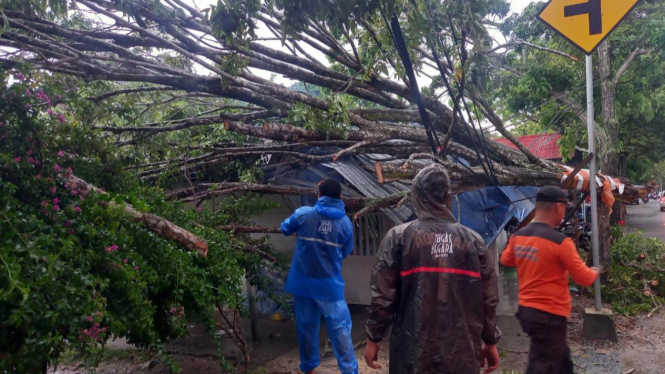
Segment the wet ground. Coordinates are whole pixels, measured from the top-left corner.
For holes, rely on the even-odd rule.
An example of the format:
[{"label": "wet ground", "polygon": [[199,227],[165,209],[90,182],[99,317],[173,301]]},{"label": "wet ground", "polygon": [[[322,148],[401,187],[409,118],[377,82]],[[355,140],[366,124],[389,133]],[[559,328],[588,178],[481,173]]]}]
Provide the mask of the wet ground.
[{"label": "wet ground", "polygon": [[632,230],[641,231],[650,237],[656,237],[665,242],[665,212],[660,212],[660,205],[659,201],[651,201],[645,204],[640,201],[640,205],[635,205],[627,206],[627,211],[628,215],[627,219],[628,227]]},{"label": "wet ground", "polygon": [[[592,301],[584,296],[574,296],[573,315],[569,322],[569,341],[578,374],[665,374],[665,313],[657,314],[650,318],[643,316],[638,318],[614,317],[619,337],[619,343],[588,341],[581,338],[583,308],[593,305]],[[298,373],[299,358],[294,323],[290,321],[274,321],[264,318],[259,321],[260,342],[251,344],[252,364],[248,367],[243,363],[241,351],[230,342],[225,342],[224,353],[237,372],[246,371],[253,373],[279,374]],[[502,361],[500,373],[517,374],[525,371],[529,340],[522,332],[514,315],[517,304],[517,283],[515,275],[509,271],[500,278],[502,296],[499,311],[499,325],[504,335],[499,345]],[[196,328],[191,328],[190,337],[173,342],[168,348],[173,358],[180,364],[183,374],[222,373],[219,362],[215,358],[215,350],[205,332]],[[119,340],[109,346],[115,352],[113,359],[106,360],[99,368],[98,373],[105,374],[134,373],[167,374],[168,369],[151,355],[135,351]],[[665,241],[665,213],[660,213],[659,202],[653,202],[628,207],[628,227]],[[379,362],[384,368],[376,371],[368,368],[362,359],[365,338],[363,325],[367,318],[366,307],[354,307],[352,311],[354,325],[353,334],[361,374],[388,374],[387,362],[388,342],[382,343]],[[322,361],[318,374],[334,374],[339,373],[324,330],[321,334]],[[87,372],[74,364],[59,368],[56,374],[82,374]],[[246,332],[251,331],[246,320],[244,326]]]}]

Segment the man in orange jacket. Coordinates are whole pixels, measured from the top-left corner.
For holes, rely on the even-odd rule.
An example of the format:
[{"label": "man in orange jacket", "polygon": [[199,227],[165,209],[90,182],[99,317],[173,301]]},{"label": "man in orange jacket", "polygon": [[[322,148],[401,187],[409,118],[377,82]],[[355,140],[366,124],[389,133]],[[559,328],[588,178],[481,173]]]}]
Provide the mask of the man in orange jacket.
[{"label": "man in orange jacket", "polygon": [[524,330],[531,338],[531,343],[527,374],[573,374],[573,364],[567,342],[567,320],[571,313],[571,299],[568,279],[570,274],[575,282],[583,286],[592,286],[602,269],[588,268],[581,259],[572,240],[553,228],[560,225],[565,215],[568,201],[565,193],[559,187],[550,186],[539,189],[536,199],[536,214],[533,223],[517,232],[510,238],[508,246],[500,258],[504,266],[517,267],[519,286],[519,309],[517,316]]}]

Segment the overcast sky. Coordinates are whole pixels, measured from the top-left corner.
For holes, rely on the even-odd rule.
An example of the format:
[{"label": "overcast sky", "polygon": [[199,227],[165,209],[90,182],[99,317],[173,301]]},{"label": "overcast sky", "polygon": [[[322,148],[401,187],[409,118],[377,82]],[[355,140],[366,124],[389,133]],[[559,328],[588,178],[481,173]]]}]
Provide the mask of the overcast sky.
[{"label": "overcast sky", "polygon": [[534,2],[531,0],[512,0],[514,1],[509,1],[511,4],[511,9],[515,12],[521,12],[526,6],[532,2]]}]

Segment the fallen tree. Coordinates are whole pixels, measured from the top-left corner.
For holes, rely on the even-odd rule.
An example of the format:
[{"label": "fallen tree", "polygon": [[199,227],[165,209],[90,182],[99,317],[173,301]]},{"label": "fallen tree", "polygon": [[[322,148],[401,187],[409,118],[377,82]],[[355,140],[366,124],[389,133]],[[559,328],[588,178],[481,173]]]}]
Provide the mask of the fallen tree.
[{"label": "fallen tree", "polygon": [[[204,184],[216,180],[193,180],[192,176],[240,159],[264,172],[284,167],[293,172],[320,162],[334,162],[346,156],[376,153],[409,160],[398,167],[382,160],[376,170],[379,181],[406,180],[415,174],[414,156],[434,150],[433,159],[447,165],[453,175],[455,191],[462,192],[488,185],[530,185],[557,184],[563,175],[559,166],[539,159],[506,131],[506,125],[482,87],[488,69],[503,65],[505,51],[518,46],[570,61],[571,55],[525,43],[511,43],[501,47],[502,53],[482,47],[492,45],[487,19],[506,16],[506,7],[488,7],[486,2],[467,1],[450,8],[443,3],[426,1],[427,7],[414,7],[409,2],[388,2],[385,15],[374,0],[348,8],[347,0],[324,5],[314,0],[316,12],[303,12],[302,7],[291,7],[289,2],[229,0],[205,11],[178,1],[159,2],[94,0],[73,0],[68,13],[54,8],[52,14],[34,12],[35,8],[10,5],[3,10],[0,61],[4,69],[34,68],[94,81],[114,82],[103,92],[96,92],[88,99],[101,106],[128,96],[159,95],[158,99],[187,107],[204,103],[207,109],[178,118],[140,119],[155,103],[146,98],[137,103],[147,108],[136,115],[136,125],[85,125],[105,135],[113,134],[114,145],[125,148],[148,144],[155,139],[181,139],[192,133],[192,140],[222,132],[252,144],[255,149],[239,150],[237,144],[205,151],[206,144],[170,152],[158,151],[135,166],[143,180],[155,184],[163,174],[191,182],[190,191],[179,191],[174,198],[193,201],[236,191],[314,194],[291,186],[261,187],[257,184],[210,190]],[[479,125],[484,119],[517,146],[518,150],[490,141]],[[405,34],[411,62],[398,55],[397,40],[393,38],[400,22],[409,30]],[[291,144],[329,142],[331,149],[315,154]],[[275,80],[264,79],[261,71],[300,85],[288,87]],[[432,80],[422,91],[416,90],[418,75]],[[363,209],[376,203],[359,199],[348,203]],[[264,163],[267,156],[283,158],[280,163]],[[71,24],[62,21],[75,16],[83,21]],[[273,34],[269,39],[255,32],[260,29]],[[404,197],[387,199],[394,205]],[[276,182],[276,176],[264,182]],[[469,100],[466,91],[474,93]]]}]

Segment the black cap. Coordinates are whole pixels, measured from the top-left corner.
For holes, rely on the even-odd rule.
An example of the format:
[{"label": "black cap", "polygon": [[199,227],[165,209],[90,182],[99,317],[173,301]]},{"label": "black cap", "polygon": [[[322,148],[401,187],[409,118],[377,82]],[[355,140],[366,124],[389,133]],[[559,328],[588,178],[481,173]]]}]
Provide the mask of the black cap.
[{"label": "black cap", "polygon": [[539,189],[537,193],[536,200],[538,202],[566,203],[568,203],[568,199],[566,194],[560,187],[554,186],[547,186]]}]

